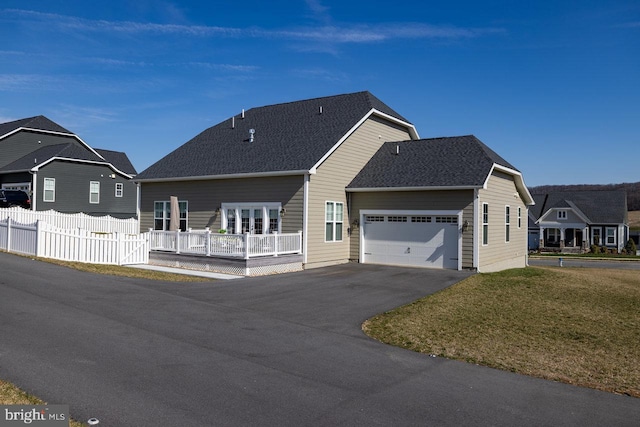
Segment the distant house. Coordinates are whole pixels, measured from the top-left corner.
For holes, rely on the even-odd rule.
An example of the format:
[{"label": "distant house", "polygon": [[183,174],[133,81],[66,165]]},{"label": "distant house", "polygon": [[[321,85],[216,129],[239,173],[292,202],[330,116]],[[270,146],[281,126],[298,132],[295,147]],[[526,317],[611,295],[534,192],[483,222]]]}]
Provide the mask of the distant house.
[{"label": "distant house", "polygon": [[[537,194],[533,195],[536,205],[530,211],[530,217],[534,224],[530,231],[534,237],[531,241],[532,249],[555,250],[566,252],[583,252],[588,251],[591,245],[610,248],[621,252],[629,238],[629,233],[626,192],[622,190],[613,191],[571,191]],[[537,238],[538,244],[534,245]]]},{"label": "distant house", "polygon": [[93,149],[78,136],[43,116],[38,116],[0,124],[0,184],[2,189],[17,189],[26,191],[31,196],[32,210],[54,210],[66,213],[82,212],[93,215],[109,215],[121,218],[133,217],[137,215],[137,188],[132,179],[137,173],[125,153],[107,150]]},{"label": "distant house", "polygon": [[213,230],[224,229],[229,233],[270,234],[303,232],[304,266],[315,267],[353,261],[408,266],[457,269],[468,268],[489,271],[526,266],[527,238],[527,208],[533,201],[518,170],[473,136],[420,140],[415,128],[408,120],[368,92],[354,93],[253,108],[207,129],[138,175],[141,191],[141,227],[167,230],[171,195],[178,196],[182,229],[209,227]]}]

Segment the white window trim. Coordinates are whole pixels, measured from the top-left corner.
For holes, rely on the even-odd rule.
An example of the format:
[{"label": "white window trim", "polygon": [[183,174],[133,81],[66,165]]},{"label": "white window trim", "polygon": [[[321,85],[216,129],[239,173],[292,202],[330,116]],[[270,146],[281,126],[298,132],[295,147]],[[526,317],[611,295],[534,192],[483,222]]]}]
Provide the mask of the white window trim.
[{"label": "white window trim", "polygon": [[511,215],[510,205],[505,205],[505,243],[509,243],[510,241],[510,237],[511,231],[510,227],[511,223],[510,219]]},{"label": "white window trim", "polygon": [[602,227],[592,227],[591,230],[591,244],[595,244],[596,230],[598,231],[598,236],[599,240],[597,244],[598,245],[603,245],[602,236],[603,238],[602,231]]},{"label": "white window trim", "polygon": [[116,183],[115,186],[115,197],[119,198],[123,197],[124,189],[124,184],[122,183]]},{"label": "white window trim", "polygon": [[[487,202],[483,202],[482,205],[481,219],[482,223],[481,231],[482,237],[481,235],[482,241],[482,246],[488,246],[489,244],[489,205]],[[485,220],[485,205],[486,207],[486,223]],[[486,225],[486,231],[484,230]]]},{"label": "white window trim", "polygon": [[522,208],[519,206],[518,205],[517,212],[517,228],[520,229],[521,229],[522,225]]},{"label": "white window trim", "polygon": [[[100,182],[98,181],[90,181],[89,196],[89,203],[92,204],[99,204],[100,202]],[[95,195],[93,194],[97,194],[97,201],[93,201],[92,195]],[[97,186],[97,192],[92,191],[95,183]]]},{"label": "white window trim", "polygon": [[[154,230],[161,231],[168,231],[168,228],[165,228],[165,225],[170,218],[168,217],[165,218],[165,214],[169,210],[164,208],[167,206],[170,208],[170,200],[155,200],[154,203],[153,214],[154,212],[153,219],[153,226]],[[163,226],[162,230],[155,229],[155,221],[160,218],[156,217],[156,212],[155,207],[157,203],[163,203],[163,215],[162,220]],[[185,225],[185,230],[180,229],[185,232],[187,228],[188,230],[189,214],[188,201],[184,200],[178,200],[178,204],[185,204],[185,219],[184,217]],[[178,214],[178,223],[182,222],[182,218],[180,218],[180,211]]]},{"label": "white window trim", "polygon": [[[325,207],[323,226],[324,241],[325,243],[344,242],[344,216],[345,212],[344,207],[344,202],[342,202],[327,200],[324,205]],[[332,232],[333,240],[327,240],[326,231],[326,227],[328,223],[332,223]],[[327,204],[333,204],[333,216],[332,220],[327,220]],[[342,221],[337,221],[336,217],[337,209],[338,204],[342,206]],[[336,239],[338,224],[340,224],[341,229],[341,236],[340,241]]]},{"label": "white window trim", "polygon": [[[49,178],[45,177],[43,180],[43,202],[55,202],[56,196],[55,198],[56,192],[56,184],[55,186],[56,179],[54,178]],[[52,199],[47,199],[46,194],[47,196],[47,191],[51,191],[53,195]],[[47,189],[47,182],[52,183],[52,189]]]},{"label": "white window trim", "polygon": [[[617,227],[605,227],[605,237],[604,235],[605,242],[605,246],[617,246]],[[609,230],[613,230],[613,243],[609,243],[608,240],[609,234]]]},{"label": "white window trim", "polygon": [[278,228],[277,233],[281,233],[282,223],[282,204],[279,202],[267,202],[245,203],[232,203],[226,202],[221,204],[221,228],[226,230],[227,234],[236,234],[235,230],[232,231],[228,230],[228,219],[227,217],[229,208],[235,210],[236,229],[237,228],[242,226],[241,210],[245,209],[262,209],[263,227],[263,234],[269,234],[270,227],[269,214],[269,210],[277,210],[278,214]]},{"label": "white window trim", "polygon": [[566,220],[567,218],[567,210],[558,210],[557,213],[557,219],[560,220]]}]

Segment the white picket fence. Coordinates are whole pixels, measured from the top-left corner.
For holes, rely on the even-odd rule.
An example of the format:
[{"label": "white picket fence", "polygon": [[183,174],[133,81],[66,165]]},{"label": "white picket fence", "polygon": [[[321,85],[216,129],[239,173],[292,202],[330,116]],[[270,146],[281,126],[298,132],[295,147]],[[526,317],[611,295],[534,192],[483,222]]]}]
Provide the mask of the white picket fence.
[{"label": "white picket fence", "polygon": [[9,218],[0,221],[0,248],[10,252],[69,261],[99,264],[126,265],[131,264],[147,264],[149,259],[149,247],[148,240],[146,235],[118,233],[96,233],[81,229],[69,230],[61,229],[41,221],[28,224],[19,223]]},{"label": "white picket fence", "polygon": [[8,217],[19,223],[25,224],[29,224],[41,221],[58,228],[67,230],[82,229],[94,232],[107,233],[115,232],[119,233],[134,234],[139,233],[139,222],[136,218],[120,219],[109,216],[96,217],[82,213],[70,214],[61,213],[53,210],[43,211],[36,211],[25,209],[21,207],[12,207],[10,208],[0,208],[0,218],[4,219]]}]

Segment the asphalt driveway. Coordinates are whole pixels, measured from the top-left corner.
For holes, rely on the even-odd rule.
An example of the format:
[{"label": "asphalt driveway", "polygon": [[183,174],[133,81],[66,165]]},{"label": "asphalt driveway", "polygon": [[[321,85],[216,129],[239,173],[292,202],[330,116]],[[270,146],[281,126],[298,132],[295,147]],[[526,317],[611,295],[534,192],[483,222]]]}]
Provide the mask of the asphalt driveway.
[{"label": "asphalt driveway", "polygon": [[551,382],[402,350],[373,341],[360,332],[360,322],[374,314],[437,291],[470,275],[465,272],[410,269],[352,264],[270,277],[199,283],[178,284],[93,275],[0,252],[0,376],[54,404],[68,404],[77,419],[99,418],[101,426],[317,425],[533,425],[636,425],[640,415],[640,400]]}]

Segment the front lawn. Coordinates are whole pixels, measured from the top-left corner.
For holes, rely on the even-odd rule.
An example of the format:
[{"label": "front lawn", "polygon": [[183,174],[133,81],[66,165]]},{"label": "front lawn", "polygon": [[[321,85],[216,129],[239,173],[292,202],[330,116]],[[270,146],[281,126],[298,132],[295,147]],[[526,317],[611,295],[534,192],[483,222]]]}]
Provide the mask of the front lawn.
[{"label": "front lawn", "polygon": [[363,331],[380,341],[424,353],[461,360],[528,375],[623,394],[640,397],[640,274],[636,271],[595,269],[530,267],[489,274],[478,274],[436,294],[370,319],[363,324]]}]

